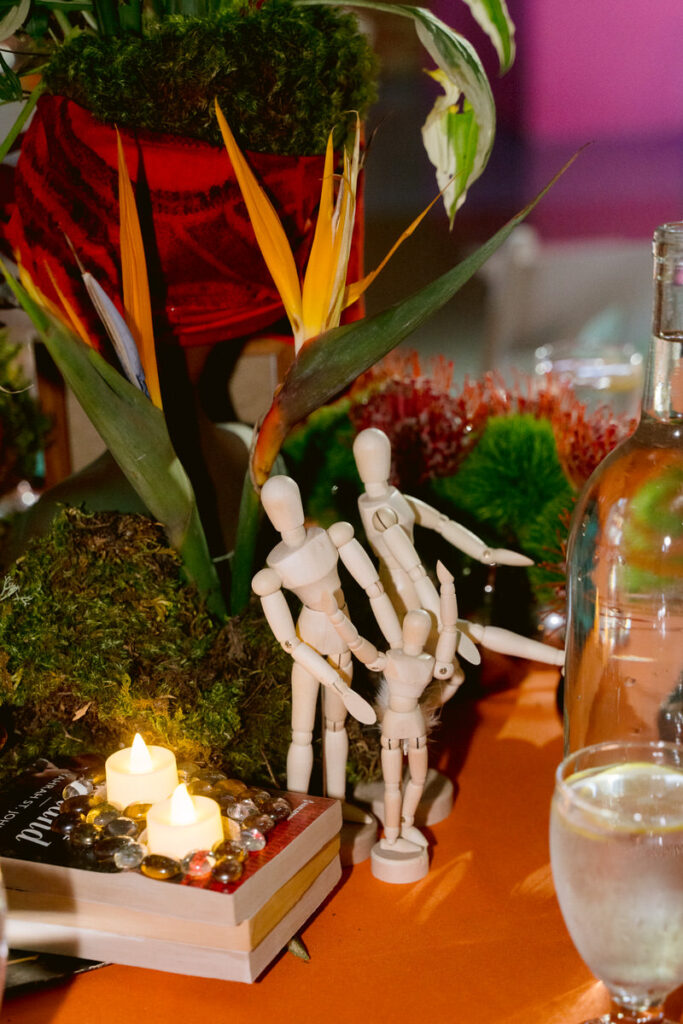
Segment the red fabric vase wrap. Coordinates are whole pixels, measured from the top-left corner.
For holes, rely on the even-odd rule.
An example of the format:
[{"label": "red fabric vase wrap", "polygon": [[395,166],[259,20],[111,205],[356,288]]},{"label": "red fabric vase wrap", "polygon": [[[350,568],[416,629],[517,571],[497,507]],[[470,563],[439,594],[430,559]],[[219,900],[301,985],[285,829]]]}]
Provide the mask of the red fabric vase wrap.
[{"label": "red fabric vase wrap", "polygon": [[[254,334],[277,322],[283,315],[283,306],[259,250],[226,149],[186,137],[120,129],[120,134],[136,195],[145,244],[157,340],[174,340],[184,346],[203,345]],[[24,137],[14,180],[14,198],[4,230],[7,241],[40,291],[60,307],[61,303],[49,273],[95,340],[104,338],[103,330],[87,295],[70,242],[84,269],[90,272],[121,310],[117,144],[115,129],[96,120],[87,110],[60,96],[43,95]],[[310,252],[321,189],[324,156],[293,157],[246,152],[247,159],[282,220],[300,273]],[[350,283],[362,276],[363,191],[359,189],[354,240],[348,275]]]}]

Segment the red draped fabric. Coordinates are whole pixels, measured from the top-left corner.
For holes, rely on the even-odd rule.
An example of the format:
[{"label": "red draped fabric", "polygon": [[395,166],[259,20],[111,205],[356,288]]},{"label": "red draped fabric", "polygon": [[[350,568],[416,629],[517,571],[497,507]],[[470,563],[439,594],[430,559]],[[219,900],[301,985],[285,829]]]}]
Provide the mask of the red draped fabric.
[{"label": "red draped fabric", "polygon": [[[227,153],[223,148],[193,139],[149,132],[120,130],[129,172],[134,183],[143,228],[158,339],[171,337],[184,346],[207,344],[254,333],[281,319],[283,308],[257,245]],[[120,306],[120,278],[116,131],[64,97],[42,96],[23,142],[14,180],[14,196],[5,237],[40,290],[58,303],[48,266],[59,288],[95,337],[103,335],[84,288],[70,243],[84,266]],[[299,268],[304,267],[312,239],[321,184],[323,156],[295,157],[247,153],[251,165],[281,217]],[[361,276],[362,212],[360,208],[348,280]]]}]

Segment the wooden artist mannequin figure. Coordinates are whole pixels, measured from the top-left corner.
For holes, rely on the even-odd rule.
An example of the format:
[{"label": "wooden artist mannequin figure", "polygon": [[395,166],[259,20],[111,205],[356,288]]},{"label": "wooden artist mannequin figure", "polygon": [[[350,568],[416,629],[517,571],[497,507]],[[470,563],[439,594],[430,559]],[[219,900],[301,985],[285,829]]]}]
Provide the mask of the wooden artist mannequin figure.
[{"label": "wooden artist mannequin figure", "polygon": [[[340,636],[358,658],[371,669],[383,673],[383,685],[380,691],[381,760],[384,783],[384,836],[372,850],[372,870],[376,877],[389,882],[414,882],[428,872],[427,840],[414,823],[415,815],[424,790],[428,767],[427,735],[428,727],[423,708],[431,706],[429,699],[425,700],[425,692],[434,679],[445,680],[453,674],[457,632],[457,606],[452,576],[440,562],[437,567],[440,584],[440,624],[436,655],[429,654],[425,648],[432,626],[430,614],[422,609],[410,609],[404,616],[399,646],[394,645],[378,619],[380,627],[391,647],[383,653],[362,637],[331,595],[326,598],[326,610],[331,621]],[[403,793],[402,787],[404,754],[407,756],[409,774]]]},{"label": "wooden artist mannequin figure", "polygon": [[358,500],[358,508],[368,542],[380,561],[380,574],[387,590],[405,610],[423,607],[439,618],[439,598],[436,588],[426,573],[414,579],[409,576],[397,560],[375,520],[375,513],[381,508],[389,508],[396,514],[398,523],[412,543],[415,524],[435,531],[456,548],[484,564],[503,564],[513,566],[527,566],[534,563],[526,556],[506,549],[490,548],[479,537],[420,499],[403,494],[389,482],[391,463],[391,447],[387,435],[378,428],[369,428],[360,432],[354,440],[353,451],[357,468],[365,489]]},{"label": "wooden artist mannequin figure", "polygon": [[[380,569],[387,591],[406,609],[425,607],[439,622],[440,604],[436,589],[421,561],[413,541],[414,523],[433,529],[461,551],[485,564],[499,563],[514,566],[533,565],[532,559],[507,549],[490,548],[473,533],[419,499],[404,495],[388,482],[391,460],[390,442],[385,433],[377,428],[368,428],[358,434],[354,442],[354,457],[366,490],[358,500],[359,510],[368,541],[380,560]],[[471,641],[495,651],[559,666],[564,664],[563,651],[504,629],[462,621],[455,654],[475,664],[481,660]],[[464,676],[456,658],[453,676],[441,686],[441,703],[445,703],[455,693]]]},{"label": "wooden artist mannequin figure", "polygon": [[[334,594],[338,605],[345,607],[338,571],[338,561],[340,557],[351,574],[364,589],[378,618],[396,641],[400,633],[391,605],[371,560],[356,538],[349,523],[336,523],[329,530],[304,526],[304,514],[298,486],[290,477],[274,475],[264,484],[261,495],[263,507],[282,539],[267,557],[267,567],[254,576],[253,589],[260,599],[267,620],[277,640],[292,657],[292,737],[287,760],[287,785],[291,791],[308,792],[313,760],[312,741],[319,685],[324,685],[323,706],[324,728],[323,743],[326,794],[344,801],[348,739],[344,726],[347,709],[359,721],[370,724],[376,720],[375,712],[367,702],[350,688],[352,661],[348,647],[330,624],[323,608],[324,594]],[[302,607],[295,626],[283,589],[294,593]],[[369,820],[360,812],[344,804],[345,817],[355,820]]]}]

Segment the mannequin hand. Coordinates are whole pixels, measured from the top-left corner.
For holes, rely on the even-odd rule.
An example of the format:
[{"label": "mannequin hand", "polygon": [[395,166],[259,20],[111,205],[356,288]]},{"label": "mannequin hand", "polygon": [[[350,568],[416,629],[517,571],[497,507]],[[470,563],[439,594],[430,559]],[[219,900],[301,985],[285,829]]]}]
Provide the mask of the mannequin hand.
[{"label": "mannequin hand", "polygon": [[337,683],[333,684],[333,688],[340,696],[348,712],[362,724],[373,725],[376,721],[376,713],[372,707],[361,695],[354,691],[341,680]]},{"label": "mannequin hand", "polygon": [[487,564],[498,564],[512,566],[530,566],[534,564],[533,560],[522,554],[508,549],[500,548],[487,548],[481,558],[482,563]]}]

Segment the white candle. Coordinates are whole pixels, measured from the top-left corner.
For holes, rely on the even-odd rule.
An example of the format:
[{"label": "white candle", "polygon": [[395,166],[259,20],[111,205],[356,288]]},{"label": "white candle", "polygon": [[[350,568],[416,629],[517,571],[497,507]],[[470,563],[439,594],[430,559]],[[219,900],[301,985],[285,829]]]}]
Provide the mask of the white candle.
[{"label": "white candle", "polygon": [[178,778],[175,755],[166,748],[158,746],[147,746],[140,735],[136,733],[132,746],[115,752],[107,758],[105,766],[106,774],[107,798],[110,803],[119,808],[124,808],[133,803],[153,803],[167,798],[178,784]]},{"label": "white candle", "polygon": [[193,850],[210,850],[215,844],[223,839],[223,830],[219,805],[213,799],[202,796],[190,796],[185,785],[181,784],[175,789],[171,798],[154,804],[147,813],[147,844],[151,853],[181,859]]}]

